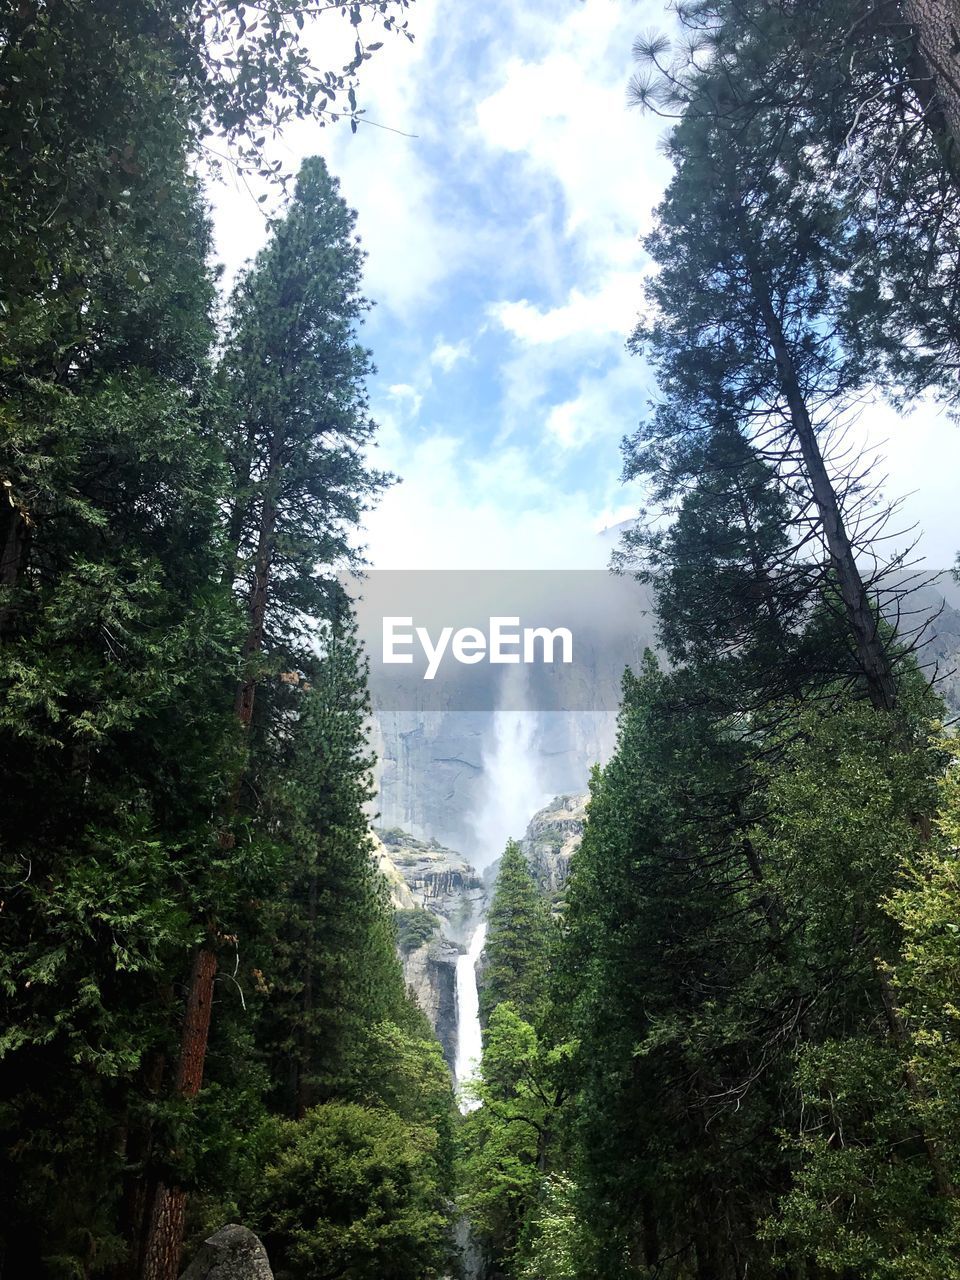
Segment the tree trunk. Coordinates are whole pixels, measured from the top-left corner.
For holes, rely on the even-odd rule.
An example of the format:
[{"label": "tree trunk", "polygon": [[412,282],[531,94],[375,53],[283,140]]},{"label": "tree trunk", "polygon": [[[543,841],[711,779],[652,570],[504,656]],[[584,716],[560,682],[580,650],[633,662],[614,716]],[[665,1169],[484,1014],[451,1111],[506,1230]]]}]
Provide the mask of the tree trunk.
[{"label": "tree trunk", "polygon": [[879,710],[892,710],[896,702],[897,691],[894,673],[880,637],[877,618],[860,574],[838,503],[801,390],[787,342],[764,280],[756,269],[751,269],[751,277],[754,293],[775,360],[809,483],[838,584],[860,667],[866,681],[870,701]]},{"label": "tree trunk", "polygon": [[[174,1090],[177,1097],[188,1100],[195,1098],[202,1084],[206,1049],[209,1032],[217,957],[211,944],[203,944],[195,954],[182,1031],[180,1052]],[[160,1183],[155,1194],[144,1251],[140,1280],[177,1280],[182,1249],[186,1207],[186,1193],[182,1188]]]},{"label": "tree trunk", "polygon": [[[120,1214],[121,1234],[128,1243],[128,1255],[109,1272],[110,1280],[133,1280],[140,1275],[143,1260],[148,1213],[156,1188],[156,1180],[150,1174],[149,1168],[153,1133],[153,1121],[142,1117],[137,1122],[128,1126],[125,1150],[125,1169]],[[166,1058],[158,1049],[150,1053],[143,1071],[142,1086],[148,1097],[155,1099],[160,1096],[166,1065]],[[169,1003],[169,990],[165,989],[167,998],[163,1003]]]},{"label": "tree trunk", "polygon": [[960,175],[960,0],[901,0],[901,13],[913,27],[917,37],[915,49],[918,56],[909,66],[918,96],[923,104],[930,125],[942,146],[949,167],[954,176]]},{"label": "tree trunk", "polygon": [[[247,732],[252,721],[255,693],[260,677],[255,661],[262,650],[277,523],[284,434],[279,428],[273,435],[260,515],[258,546],[248,608],[249,624],[243,647],[244,673],[236,692],[235,711],[242,729]],[[194,1099],[202,1085],[217,962],[212,940],[215,933],[215,920],[208,921],[208,940],[195,954],[188,995],[175,1086],[176,1097]],[[176,1280],[182,1248],[187,1196],[182,1188],[159,1184],[151,1210],[141,1280]],[[230,788],[224,806],[219,843],[224,850],[234,847],[233,823],[239,803],[243,769],[239,770]]]}]

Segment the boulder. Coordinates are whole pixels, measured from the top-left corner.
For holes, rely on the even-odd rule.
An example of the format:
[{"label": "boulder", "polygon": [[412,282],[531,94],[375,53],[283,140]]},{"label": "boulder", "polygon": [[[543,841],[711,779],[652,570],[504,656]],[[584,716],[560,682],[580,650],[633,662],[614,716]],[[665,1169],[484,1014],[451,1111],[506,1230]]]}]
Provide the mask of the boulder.
[{"label": "boulder", "polygon": [[204,1241],[197,1254],[182,1275],[180,1280],[273,1280],[273,1274],[264,1245],[250,1229],[238,1224],[228,1224]]}]

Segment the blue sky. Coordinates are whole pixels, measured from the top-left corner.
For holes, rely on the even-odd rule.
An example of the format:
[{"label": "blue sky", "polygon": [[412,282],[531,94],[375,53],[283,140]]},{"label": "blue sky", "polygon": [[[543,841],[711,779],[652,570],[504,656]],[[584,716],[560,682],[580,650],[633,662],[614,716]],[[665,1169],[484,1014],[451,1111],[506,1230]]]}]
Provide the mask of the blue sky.
[{"label": "blue sky", "polygon": [[[670,28],[663,0],[488,0],[480,6],[457,0],[416,0],[410,11],[415,44],[391,38],[366,66],[360,97],[370,119],[390,128],[290,126],[276,151],[291,168],[301,156],[320,151],[340,179],[368,253],[367,292],[378,303],[365,332],[379,368],[372,399],[381,430],[377,462],[404,477],[369,518],[365,536],[374,568],[573,568],[603,566],[612,541],[597,534],[636,511],[640,495],[620,485],[620,440],[640,418],[652,389],[642,360],[627,355],[623,346],[641,308],[645,260],[639,242],[670,171],[657,146],[661,124],[626,107],[632,41],[641,30]],[[904,424],[883,406],[869,412],[863,427],[872,444],[884,442],[894,492],[909,493],[908,516],[927,526],[926,550],[935,565],[951,563],[960,533],[953,516],[960,451],[960,429],[924,409]],[[250,192],[228,181],[213,191],[217,249],[230,274],[264,241],[263,217]],[[322,65],[338,64],[337,44],[350,34],[326,16],[313,33]]]}]

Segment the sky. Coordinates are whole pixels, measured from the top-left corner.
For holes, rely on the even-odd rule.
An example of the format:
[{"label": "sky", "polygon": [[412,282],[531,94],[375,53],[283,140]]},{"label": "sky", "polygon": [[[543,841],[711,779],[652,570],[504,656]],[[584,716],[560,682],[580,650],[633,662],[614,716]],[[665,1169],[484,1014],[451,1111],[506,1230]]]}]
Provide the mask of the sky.
[{"label": "sky", "polygon": [[[642,494],[621,482],[620,441],[636,427],[653,392],[649,371],[624,345],[643,308],[642,283],[648,265],[640,243],[670,172],[658,145],[663,124],[626,104],[633,42],[638,33],[671,28],[664,0],[437,0],[416,0],[409,12],[415,43],[389,37],[364,68],[359,97],[370,121],[352,135],[346,126],[290,125],[275,152],[292,169],[304,155],[323,153],[353,209],[367,254],[366,292],[376,303],[363,332],[378,367],[371,398],[380,430],[376,463],[402,477],[367,520],[363,538],[373,568],[600,568],[617,540],[607,531],[637,512]],[[864,414],[864,437],[885,456],[889,494],[906,498],[903,523],[923,526],[922,550],[933,568],[950,566],[960,542],[955,483],[960,470],[960,429],[926,405],[905,420],[881,404]],[[212,190],[216,249],[229,280],[265,240],[263,211],[247,188],[228,178]],[[323,66],[341,63],[336,44],[347,34],[335,13],[318,20],[313,37]]]}]

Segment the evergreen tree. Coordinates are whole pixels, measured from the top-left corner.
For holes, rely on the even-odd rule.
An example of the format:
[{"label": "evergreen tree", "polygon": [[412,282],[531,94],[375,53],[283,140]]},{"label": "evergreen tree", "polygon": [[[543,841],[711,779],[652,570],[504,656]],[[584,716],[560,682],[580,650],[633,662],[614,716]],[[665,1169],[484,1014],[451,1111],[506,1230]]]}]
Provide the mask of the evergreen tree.
[{"label": "evergreen tree", "polygon": [[466,1116],[461,1133],[458,1175],[459,1203],[489,1259],[498,1269],[515,1276],[523,1265],[523,1238],[539,1204],[563,1104],[567,1096],[565,1074],[572,1051],[571,1044],[553,1045],[519,1014],[510,1000],[496,1004],[486,1028],[479,1080],[470,1086],[470,1092],[481,1105]]},{"label": "evergreen tree", "polygon": [[313,1104],[334,1097],[352,1097],[369,1069],[370,1040],[380,1025],[397,1020],[405,998],[383,884],[373,859],[366,806],[372,797],[369,750],[365,730],[369,704],[350,619],[331,625],[322,658],[301,694],[297,718],[286,752],[278,762],[279,814],[289,858],[282,891],[260,925],[271,945],[263,961],[264,979],[272,990],[263,1010],[262,1044],[269,1049],[269,1073],[286,1114],[299,1118]]},{"label": "evergreen tree", "polygon": [[[838,343],[833,269],[842,222],[834,201],[812,187],[802,133],[786,134],[761,118],[745,123],[688,112],[670,140],[677,169],[647,245],[660,269],[648,289],[657,319],[634,335],[634,348],[642,349],[656,370],[663,398],[627,446],[627,476],[648,474],[665,465],[679,485],[715,431],[735,425],[764,459],[781,489],[786,538],[801,537],[810,546],[810,559],[828,566],[824,578],[833,585],[845,619],[853,660],[874,704],[891,710],[896,700],[896,676],[856,554],[864,496],[864,474],[831,475],[824,445],[862,387],[862,371]],[[703,94],[719,93],[720,87],[708,78]],[[739,460],[729,456],[727,465],[739,470]]]},{"label": "evergreen tree", "polygon": [[[356,326],[366,304],[360,293],[361,255],[353,233],[353,220],[321,160],[305,161],[288,214],[235,292],[222,367],[225,384],[223,430],[233,474],[233,498],[228,533],[231,556],[224,578],[232,584],[236,571],[246,602],[246,619],[234,708],[240,738],[236,761],[223,776],[216,841],[224,865],[247,859],[237,846],[237,823],[264,821],[261,786],[287,733],[296,673],[311,671],[310,628],[340,603],[341,589],[332,574],[354,559],[349,540],[369,498],[381,488],[386,478],[368,468],[361,452],[374,431],[367,410],[365,379],[370,370],[369,354],[356,341]],[[212,895],[197,922],[205,937],[194,953],[173,1087],[175,1096],[189,1103],[202,1087],[221,936],[235,937],[236,910],[232,921]],[[144,1280],[173,1280],[185,1227],[186,1189],[162,1177],[153,1192],[144,1255]],[[272,676],[270,695],[257,701],[257,691]],[[239,868],[227,876],[227,885],[243,881]],[[350,762],[362,775],[363,763]]]},{"label": "evergreen tree", "polygon": [[367,1109],[355,1104],[330,1102],[310,1110],[300,1124],[282,1124],[262,1179],[254,1213],[278,1275],[293,1280],[372,1280],[386,1274],[401,1280],[432,1280],[445,1274],[447,1219],[430,1172],[430,1138],[406,1126],[400,1117],[385,1109]]},{"label": "evergreen tree", "polygon": [[520,845],[515,840],[509,840],[501,860],[488,919],[488,927],[480,999],[481,1019],[485,1024],[498,1004],[509,1001],[522,1018],[537,1025],[545,1010],[551,931],[549,908],[538,889]]},{"label": "evergreen tree", "polygon": [[[3,1073],[8,1181],[21,1189],[2,1228],[11,1270],[69,1269],[71,1259],[94,1251],[105,1266],[124,1252],[120,1179],[135,1144],[133,1113],[166,1050],[170,978],[195,937],[193,913],[216,872],[203,852],[204,834],[229,749],[229,720],[215,710],[238,634],[236,610],[218,583],[220,498],[225,480],[219,449],[202,411],[212,289],[204,269],[207,229],[182,157],[167,171],[168,198],[151,226],[115,227],[113,259],[87,272],[74,302],[83,321],[57,368],[22,347],[6,367],[7,545],[17,547],[3,593],[3,641],[0,647],[0,742],[6,787],[3,821],[4,945]],[[125,275],[132,260],[147,264],[150,286]],[[43,316],[62,337],[65,321],[55,306]]]},{"label": "evergreen tree", "polygon": [[[955,1243],[958,1226],[955,1186],[960,1170],[960,1135],[956,1123],[956,1058],[952,1046],[953,1005],[949,987],[957,961],[951,922],[957,903],[951,841],[956,819],[956,774],[953,768],[941,782],[941,812],[931,840],[921,839],[909,816],[916,803],[904,805],[897,794],[870,788],[870,810],[847,818],[843,826],[869,828],[869,844],[861,838],[856,847],[876,850],[903,873],[890,878],[891,893],[878,904],[893,920],[876,919],[874,965],[862,963],[861,989],[880,988],[883,998],[878,1008],[874,998],[872,1019],[849,1020],[824,1042],[805,1048],[796,1072],[803,1113],[794,1133],[795,1182],[765,1234],[791,1253],[813,1250],[819,1264],[835,1273],[850,1268],[882,1277],[956,1275]],[[820,775],[807,790],[801,774],[777,790],[793,846],[802,844],[829,813],[835,824],[843,779],[833,767],[829,786]],[[838,919],[836,888],[827,912],[808,887],[806,895],[827,928],[814,942],[817,956],[857,927]],[[870,753],[848,738],[841,747],[842,770],[855,760],[861,772]],[[904,755],[897,770],[883,769],[888,778],[904,782]],[[899,943],[882,946],[880,936],[896,937],[901,929]],[[806,791],[802,799],[790,795],[797,781]],[[838,876],[828,869],[825,880],[836,887]],[[876,780],[879,761],[867,766]],[[802,820],[803,835],[794,835]]]},{"label": "evergreen tree", "polygon": [[[850,665],[840,636],[827,637],[827,617],[815,610],[822,569],[810,560],[809,540],[792,535],[798,514],[773,471],[733,424],[723,426],[722,419],[705,437],[677,450],[651,486],[647,518],[626,531],[616,561],[654,589],[659,643],[672,662],[693,665],[698,671],[697,697],[713,699],[721,717],[735,709],[761,714],[787,692],[813,691],[817,675],[826,683]],[[651,464],[630,458],[628,475]],[[665,524],[664,511],[674,517]]]},{"label": "evergreen tree", "polygon": [[734,722],[718,726],[715,711],[694,693],[689,675],[663,676],[650,659],[640,677],[626,679],[617,752],[593,782],[587,827],[571,876],[559,1004],[572,1034],[578,1035],[574,1129],[579,1155],[573,1167],[603,1245],[600,1274],[642,1274],[673,1259],[677,1275],[736,1276],[741,1266],[765,1275],[763,1253],[750,1244],[760,1217],[784,1171],[773,1130],[774,1100],[783,1083],[785,1060],[769,1057],[770,1044],[789,1044],[796,1031],[799,997],[788,978],[778,911],[750,833],[757,816],[749,756]]},{"label": "evergreen tree", "polygon": [[[800,129],[810,166],[806,182],[841,207],[846,249],[841,246],[836,285],[845,298],[838,314],[844,342],[864,370],[880,377],[896,400],[933,386],[954,398],[958,332],[954,304],[960,236],[960,169],[956,139],[955,77],[947,38],[950,6],[937,0],[817,0],[801,5],[771,5],[762,0],[699,0],[678,9],[688,35],[672,64],[666,57],[669,42],[661,37],[639,38],[634,50],[646,67],[633,84],[636,100],[658,111],[691,113],[738,129],[764,122],[785,142],[793,129]],[[712,52],[708,64],[696,55],[706,47]]]}]

